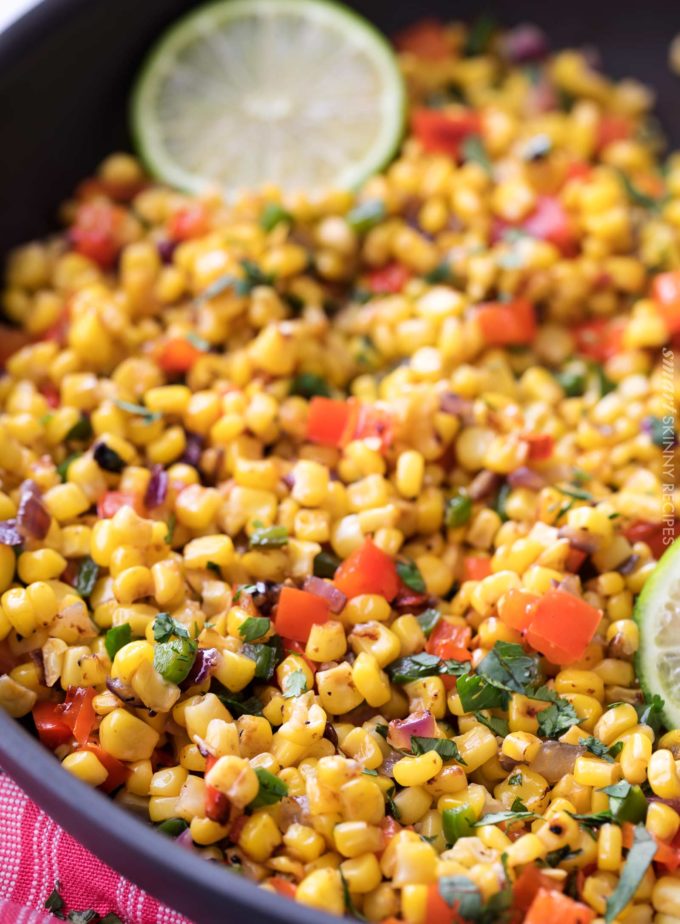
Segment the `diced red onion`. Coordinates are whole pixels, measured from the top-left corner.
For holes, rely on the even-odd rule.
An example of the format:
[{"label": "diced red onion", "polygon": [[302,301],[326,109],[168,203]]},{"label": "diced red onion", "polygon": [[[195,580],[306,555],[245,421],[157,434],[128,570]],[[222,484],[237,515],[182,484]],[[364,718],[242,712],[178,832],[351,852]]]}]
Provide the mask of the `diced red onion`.
[{"label": "diced red onion", "polygon": [[383,762],[380,768],[380,773],[392,777],[394,765],[402,759],[404,755],[399,751],[392,749]]},{"label": "diced red onion", "polygon": [[120,678],[107,677],[106,682],[107,689],[120,699],[122,702],[137,708],[145,708],[144,704],[132,688]]},{"label": "diced red onion", "polygon": [[468,423],[472,423],[474,419],[473,406],[473,402],[469,399],[463,397],[451,392],[444,392],[440,398],[440,410],[445,413],[460,417],[463,422]]},{"label": "diced red onion", "polygon": [[488,470],[482,470],[473,480],[468,487],[468,494],[472,500],[480,500],[487,497],[499,488],[501,477],[497,474]]},{"label": "diced red onion", "polygon": [[193,685],[201,683],[209,677],[217,666],[219,658],[218,651],[214,648],[209,648],[205,649],[199,648],[189,673],[185,679],[180,685],[180,689],[186,689]]},{"label": "diced red onion", "polygon": [[568,540],[570,547],[588,554],[594,553],[598,547],[598,543],[591,534],[584,530],[579,529],[567,526],[563,526],[559,530],[558,534],[559,538]]},{"label": "diced red onion", "polygon": [[180,460],[186,464],[193,466],[194,468],[198,468],[203,450],[204,440],[201,435],[193,432],[187,431],[186,436],[186,447],[183,455]]},{"label": "diced red onion", "polygon": [[197,852],[189,828],[187,828],[175,838],[175,843],[184,849],[188,850],[191,852]]},{"label": "diced red onion", "polygon": [[435,600],[431,595],[414,591],[406,587],[399,591],[391,606],[400,613],[418,613],[430,606],[435,605]]},{"label": "diced red onion", "polygon": [[42,649],[38,649],[30,650],[29,655],[30,659],[36,667],[41,683],[45,684],[44,659]]},{"label": "diced red onion", "polygon": [[13,547],[22,545],[23,539],[17,528],[17,520],[15,518],[4,521],[0,521],[0,544]]},{"label": "diced red onion", "polygon": [[567,574],[563,579],[556,584],[556,589],[569,593],[580,598],[581,592],[580,594],[581,587],[579,578],[573,574]]},{"label": "diced red onion", "polygon": [[537,472],[526,466],[520,466],[507,476],[507,480],[512,488],[526,488],[530,490],[539,491],[545,486],[545,479]]},{"label": "diced red onion", "polygon": [[517,64],[540,60],[547,55],[549,48],[547,38],[541,29],[532,24],[520,24],[504,34],[502,41],[502,46],[505,56],[513,63]]},{"label": "diced red onion", "polygon": [[393,747],[411,750],[411,736],[430,737],[436,736],[436,723],[432,713],[426,710],[418,710],[402,720],[397,719],[390,721],[387,740]]},{"label": "diced red onion", "polygon": [[166,239],[167,240],[161,240],[157,242],[157,250],[163,264],[167,265],[172,264],[174,253],[178,245],[178,242]]},{"label": "diced red onion", "polygon": [[633,553],[614,569],[615,570],[624,576],[632,573],[640,562],[640,555]]},{"label": "diced red onion", "polygon": [[40,490],[37,484],[31,480],[27,480],[22,483],[20,490],[20,500],[17,521],[18,530],[24,538],[44,539],[48,532],[51,524],[51,517],[43,502]]},{"label": "diced red onion", "polygon": [[660,803],[669,807],[680,814],[680,799],[674,798],[667,799],[661,798],[653,795],[649,797],[649,801],[656,802]]},{"label": "diced red onion", "polygon": [[166,498],[169,484],[169,478],[166,470],[159,464],[155,464],[151,470],[151,476],[144,497],[144,504],[146,508],[150,510],[158,507],[162,505]]},{"label": "diced red onion", "polygon": [[322,598],[328,602],[330,611],[336,614],[341,612],[344,608],[347,602],[347,596],[331,583],[321,578],[314,576],[308,576],[305,581],[303,587],[305,591]]},{"label": "diced red onion", "polygon": [[565,776],[572,773],[576,759],[586,752],[586,748],[557,741],[546,741],[541,746],[536,757],[530,764],[530,769],[544,777],[551,784],[557,783]]}]

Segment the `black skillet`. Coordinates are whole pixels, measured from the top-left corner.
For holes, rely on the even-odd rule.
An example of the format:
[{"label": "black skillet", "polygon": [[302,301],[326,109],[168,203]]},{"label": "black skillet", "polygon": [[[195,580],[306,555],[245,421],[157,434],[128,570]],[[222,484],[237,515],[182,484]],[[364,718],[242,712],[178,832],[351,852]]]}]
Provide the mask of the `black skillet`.
[{"label": "black skillet", "polygon": [[[108,152],[129,146],[126,128],[126,104],[131,82],[145,52],[165,25],[196,4],[189,0],[46,0],[0,36],[0,258],[11,246],[54,229],[56,207]],[[320,924],[333,919],[268,893],[244,879],[188,853],[65,772],[26,730],[0,711],[0,764],[29,794],[64,827],[104,861],[199,924],[226,922]],[[668,71],[668,46],[680,28],[679,0],[542,0],[499,0],[480,3],[473,0],[429,0],[424,4],[405,0],[369,0],[352,4],[389,33],[427,14],[468,19],[490,11],[506,26],[529,20],[543,26],[555,47],[593,45],[601,51],[604,69],[617,77],[636,76],[655,88],[663,127],[671,142],[680,145],[680,79]]]}]

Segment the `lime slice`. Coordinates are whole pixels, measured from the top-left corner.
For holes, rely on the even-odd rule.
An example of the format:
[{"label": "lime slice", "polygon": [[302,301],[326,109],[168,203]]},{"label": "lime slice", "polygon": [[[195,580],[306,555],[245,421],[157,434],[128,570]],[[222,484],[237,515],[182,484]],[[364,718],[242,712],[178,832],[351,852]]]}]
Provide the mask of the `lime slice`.
[{"label": "lime slice", "polygon": [[665,552],[651,576],[646,582],[636,604],[634,617],[638,623],[640,634],[640,645],[636,657],[636,667],[641,686],[648,696],[657,694],[665,701],[664,718],[669,728],[680,728],[680,538]]},{"label": "lime slice", "polygon": [[132,101],[132,125],[139,152],[152,173],[173,186],[195,193],[215,184],[227,192],[273,182],[285,190],[317,190],[334,186],[352,188],[392,159],[403,133],[406,94],[396,59],[388,43],[368,22],[343,6],[321,0],[221,0],[193,11],[164,34],[149,56],[136,85]]}]

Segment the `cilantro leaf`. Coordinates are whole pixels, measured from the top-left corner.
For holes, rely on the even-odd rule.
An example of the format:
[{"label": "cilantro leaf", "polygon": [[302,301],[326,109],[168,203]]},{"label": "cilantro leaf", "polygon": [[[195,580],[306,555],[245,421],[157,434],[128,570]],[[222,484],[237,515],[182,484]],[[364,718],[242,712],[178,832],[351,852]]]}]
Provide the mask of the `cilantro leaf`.
[{"label": "cilantro leaf", "polygon": [[118,399],[117,398],[114,402],[118,408],[130,414],[142,417],[145,423],[149,424],[162,418],[162,413],[157,411],[152,411],[142,405]]},{"label": "cilantro leaf", "polygon": [[512,692],[526,693],[527,687],[531,685],[537,680],[539,671],[538,660],[536,656],[527,654],[520,644],[497,641],[490,653],[477,665],[477,675],[482,677],[492,686]]},{"label": "cilantro leaf", "polygon": [[387,666],[387,670],[393,682],[399,684],[404,684],[409,682],[438,674],[441,660],[438,656],[424,652],[397,659]]},{"label": "cilantro leaf", "polygon": [[263,768],[256,768],[255,772],[258,778],[259,784],[259,788],[258,795],[249,804],[249,809],[254,809],[275,804],[288,795],[288,787],[286,783],[277,776]]},{"label": "cilantro leaf", "polygon": [[173,637],[168,641],[160,642],[154,647],[153,667],[168,683],[180,684],[189,674],[194,663],[198,647],[197,641],[186,637]]},{"label": "cilantro leaf", "polygon": [[401,581],[414,591],[422,594],[426,593],[426,586],[423,578],[416,564],[412,561],[401,560],[396,562],[396,569]]},{"label": "cilantro leaf", "polygon": [[269,202],[264,207],[259,217],[259,223],[265,232],[269,232],[274,229],[277,225],[284,222],[292,223],[292,216],[285,208],[278,203],[274,202]]},{"label": "cilantro leaf", "polygon": [[538,817],[534,812],[528,810],[524,807],[523,809],[498,812],[485,815],[473,824],[474,827],[510,822],[532,820]]},{"label": "cilantro leaf", "polygon": [[236,718],[245,715],[250,715],[261,716],[263,713],[263,706],[261,701],[255,696],[246,697],[240,693],[232,693],[229,691],[225,690],[217,694],[219,699]]},{"label": "cilantro leaf", "polygon": [[665,707],[665,702],[659,694],[654,694],[649,701],[645,695],[645,702],[635,706],[639,716],[639,724],[648,725],[656,732],[660,730],[663,724],[663,711]]},{"label": "cilantro leaf", "polygon": [[431,608],[426,610],[416,618],[426,638],[429,638],[432,633],[441,620],[443,615],[436,609]]},{"label": "cilantro leaf", "polygon": [[450,760],[454,760],[463,765],[466,763],[460,754],[457,744],[452,739],[415,736],[411,736],[411,749],[413,754],[417,756],[432,751],[436,752],[445,761]]},{"label": "cilantro leaf", "polygon": [[460,492],[450,497],[446,504],[445,513],[445,523],[448,528],[457,528],[466,524],[470,520],[473,506],[471,498],[466,494]]},{"label": "cilantro leaf", "polygon": [[283,692],[284,698],[293,698],[307,692],[307,679],[304,672],[298,669],[294,671],[285,678],[283,685]]},{"label": "cilantro leaf", "polygon": [[622,748],[622,741],[611,748],[607,747],[604,743],[594,736],[589,736],[579,739],[579,744],[587,749],[591,753],[607,762],[614,763],[614,757],[619,753]]},{"label": "cilantro leaf", "polygon": [[171,617],[168,612],[161,612],[156,617],[153,624],[153,633],[155,642],[164,642],[174,635],[181,638],[189,638],[189,633],[185,626]]},{"label": "cilantro leaf", "polygon": [[486,682],[482,677],[468,673],[458,678],[456,686],[456,691],[459,695],[462,707],[466,713],[479,711],[484,709],[505,708],[508,702],[508,694],[503,690],[497,688]]},{"label": "cilantro leaf", "polygon": [[390,790],[385,792],[385,797],[389,814],[396,820],[399,821],[401,817],[399,809],[394,800],[394,794],[396,791],[396,787],[392,787]]},{"label": "cilantro leaf", "polygon": [[132,635],[131,626],[128,622],[120,625],[112,627],[107,631],[104,642],[107,653],[112,661],[119,650],[131,641]]},{"label": "cilantro leaf", "polygon": [[606,906],[605,921],[610,924],[628,904],[637,890],[647,870],[651,864],[658,845],[652,835],[648,833],[643,825],[637,825],[634,830],[633,842],[620,875],[619,881],[614,891],[607,900]]},{"label": "cilantro leaf", "polygon": [[266,617],[248,617],[239,627],[238,631],[241,637],[247,642],[252,642],[264,636],[269,630],[271,626],[271,620]]},{"label": "cilantro leaf", "polygon": [[543,686],[533,694],[534,698],[552,703],[547,709],[540,711],[537,715],[540,735],[549,739],[558,737],[574,725],[578,724],[579,720],[577,713],[570,702],[545,686]]},{"label": "cilantro leaf", "polygon": [[508,720],[486,715],[482,712],[475,712],[474,714],[477,721],[491,730],[496,736],[504,737],[509,734],[509,727]]},{"label": "cilantro leaf", "polygon": [[72,426],[65,436],[65,440],[87,441],[92,437],[93,432],[89,417],[82,415],[78,421]]},{"label": "cilantro leaf", "polygon": [[438,886],[441,897],[452,909],[456,909],[459,916],[467,920],[477,921],[481,914],[483,905],[481,893],[475,884],[467,876],[456,875],[441,877],[438,882]]},{"label": "cilantro leaf", "polygon": [[243,655],[255,661],[255,678],[262,680],[271,680],[274,674],[277,665],[283,658],[283,647],[279,636],[275,636],[266,644],[255,644],[245,643],[242,650]]},{"label": "cilantro leaf", "polygon": [[340,876],[342,887],[345,910],[350,917],[365,921],[366,919],[356,908],[352,900],[350,889],[345,876],[341,869],[339,869]]},{"label": "cilantro leaf", "polygon": [[331,397],[331,391],[329,385],[323,377],[314,373],[306,372],[298,374],[293,380],[290,389],[290,394],[300,396],[308,399],[315,396],[327,397]]}]

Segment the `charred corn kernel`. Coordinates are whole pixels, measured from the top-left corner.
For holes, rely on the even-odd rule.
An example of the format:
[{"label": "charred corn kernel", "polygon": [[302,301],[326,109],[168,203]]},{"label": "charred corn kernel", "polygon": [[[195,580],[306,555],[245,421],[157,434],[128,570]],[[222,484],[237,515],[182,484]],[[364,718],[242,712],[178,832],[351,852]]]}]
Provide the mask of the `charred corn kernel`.
[{"label": "charred corn kernel", "polygon": [[235,806],[243,808],[256,797],[259,789],[259,784],[257,776],[247,760],[233,755],[227,755],[219,758],[206,775],[206,783],[224,793]]},{"label": "charred corn kernel", "polygon": [[317,672],[316,677],[317,687],[321,704],[326,711],[334,715],[340,715],[349,712],[363,701],[363,697],[354,684],[351,666],[346,662],[340,664],[336,667]]},{"label": "charred corn kernel", "polygon": [[383,763],[383,754],[374,737],[365,728],[355,727],[343,738],[341,747],[344,753],[356,760],[364,767],[369,770],[377,769]]},{"label": "charred corn kernel", "polygon": [[551,807],[550,818],[544,823],[539,825],[534,832],[543,842],[549,851],[561,849],[565,846],[575,846],[579,839],[579,829],[578,824],[569,812],[555,808],[553,803]]},{"label": "charred corn kernel", "polygon": [[598,838],[598,849],[597,864],[599,869],[604,871],[615,872],[619,871],[621,867],[622,857],[622,832],[620,826],[613,824],[605,824],[600,827]]},{"label": "charred corn kernel", "polygon": [[296,901],[307,906],[340,916],[344,914],[345,906],[341,879],[338,870],[330,868],[314,870],[303,879],[297,887],[295,895]]},{"label": "charred corn kernel", "polygon": [[[255,862],[264,862],[282,842],[282,836],[272,816],[262,811],[251,816],[244,825],[238,840],[238,844]],[[214,769],[218,766],[220,761],[225,761],[231,758],[220,758]],[[241,806],[245,805],[240,801],[233,803]],[[253,771],[249,770],[253,777],[257,780]],[[208,778],[213,771],[208,772]],[[234,790],[232,785],[230,791]]]},{"label": "charred corn kernel", "polygon": [[617,782],[621,777],[622,773],[620,765],[604,761],[594,757],[580,756],[576,760],[573,771],[574,778],[579,785],[591,786],[595,788],[603,788]]},{"label": "charred corn kernel", "polygon": [[680,817],[677,812],[671,807],[659,802],[650,802],[645,823],[648,831],[658,839],[666,841],[672,840],[680,827]]},{"label": "charred corn kernel", "polygon": [[676,799],[680,797],[680,776],[672,752],[666,749],[659,749],[651,755],[647,771],[648,781],[655,795],[663,799]]},{"label": "charred corn kernel", "polygon": [[330,620],[323,624],[313,624],[305,649],[305,654],[311,661],[322,662],[337,660],[343,657],[347,649],[347,641],[342,623],[335,620]]},{"label": "charred corn kernel", "polygon": [[365,651],[373,655],[382,669],[398,657],[401,650],[400,639],[395,633],[380,623],[372,621],[355,626],[349,635],[348,640],[355,654]]},{"label": "charred corn kernel", "polygon": [[427,782],[437,775],[442,768],[443,763],[439,754],[433,750],[416,757],[404,757],[395,764],[393,770],[395,781],[402,786],[420,786]]},{"label": "charred corn kernel", "polygon": [[587,671],[572,669],[560,671],[555,678],[555,689],[559,694],[572,693],[581,694],[603,700],[604,698],[604,685],[602,680],[597,674],[592,671]]},{"label": "charred corn kernel", "polygon": [[382,830],[378,827],[371,825],[363,821],[346,821],[336,825],[333,831],[333,839],[336,850],[344,857],[353,858],[365,853],[376,852],[382,848]]},{"label": "charred corn kernel", "polygon": [[91,786],[96,787],[104,783],[108,776],[108,771],[93,752],[77,750],[66,756],[62,762],[62,766],[77,778]]},{"label": "charred corn kernel", "polygon": [[633,784],[643,783],[647,777],[647,769],[652,753],[653,745],[649,738],[640,733],[632,733],[624,743],[619,758],[623,776],[626,781]]},{"label": "charred corn kernel", "polygon": [[590,733],[593,730],[603,711],[602,704],[594,697],[578,693],[567,693],[562,695],[571,703],[579,718],[579,725]]},{"label": "charred corn kernel", "polygon": [[345,783],[340,789],[340,800],[344,816],[351,819],[365,821],[370,824],[379,824],[383,821],[385,813],[385,806],[382,788],[373,780],[363,775]]},{"label": "charred corn kernel", "polygon": [[133,761],[149,759],[159,740],[159,734],[142,720],[121,709],[115,709],[103,718],[99,730],[101,744],[105,751],[120,760],[127,761]]}]

